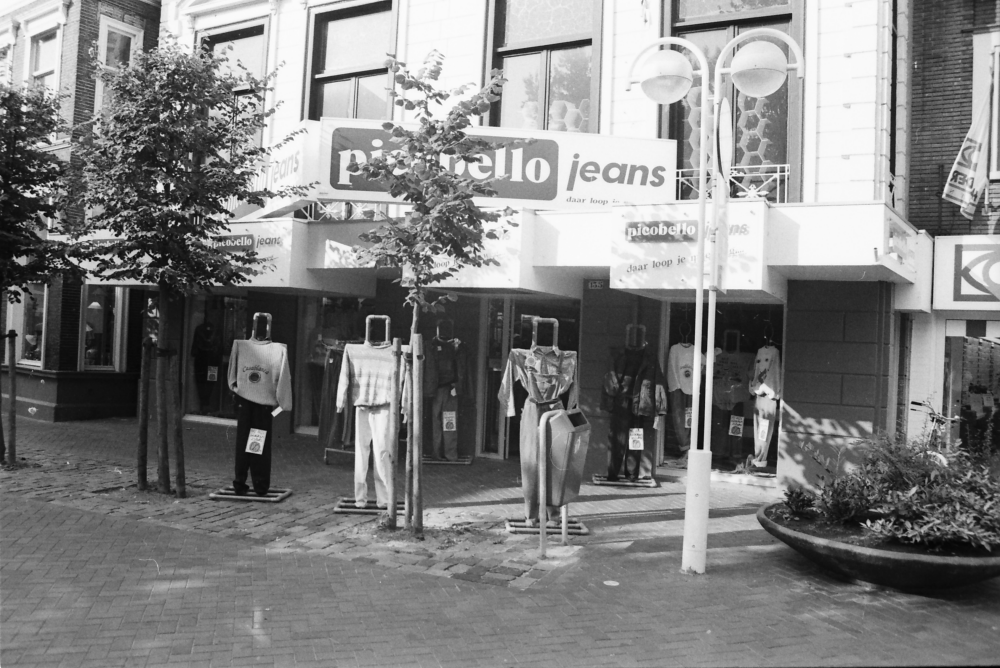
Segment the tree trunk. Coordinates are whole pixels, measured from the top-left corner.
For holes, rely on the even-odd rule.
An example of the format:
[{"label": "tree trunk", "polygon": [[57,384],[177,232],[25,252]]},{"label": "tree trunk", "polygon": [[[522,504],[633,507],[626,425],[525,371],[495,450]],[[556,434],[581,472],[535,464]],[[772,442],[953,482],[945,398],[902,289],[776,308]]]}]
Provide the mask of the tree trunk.
[{"label": "tree trunk", "polygon": [[148,336],[143,340],[138,397],[138,412],[139,424],[137,454],[137,485],[140,490],[148,490],[147,469],[148,439],[149,409],[149,379],[151,368],[151,361],[154,345]]},{"label": "tree trunk", "polygon": [[167,394],[168,358],[166,349],[169,299],[166,285],[162,282],[159,286],[158,329],[156,366],[157,372],[156,387],[158,433],[159,437],[158,450],[158,490],[162,493],[170,493],[169,450],[169,434],[168,425]]},{"label": "tree trunk", "polygon": [[[407,423],[407,441],[404,488],[404,529],[408,530],[412,529],[413,502],[412,491],[413,459],[414,444],[413,437],[413,425],[414,421],[413,410],[412,390],[407,408],[410,417]],[[404,372],[407,376],[407,381],[412,389],[412,362],[407,360],[404,354]]]},{"label": "tree trunk", "polygon": [[8,432],[7,455],[8,465],[16,468],[18,464],[16,453],[16,404],[17,400],[16,379],[16,362],[15,351],[17,332],[11,328],[7,335],[9,391],[8,418]]},{"label": "tree trunk", "polygon": [[422,495],[421,482],[423,430],[423,343],[421,334],[416,334],[411,337],[414,357],[413,392],[414,433],[413,476],[413,517],[412,530],[415,535],[421,535],[423,530],[422,515]]},{"label": "tree trunk", "polygon": [[397,523],[397,509],[396,505],[397,493],[397,473],[399,422],[400,406],[400,376],[402,356],[401,351],[401,341],[396,337],[393,341],[393,358],[394,362],[392,378],[392,400],[390,406],[390,438],[391,468],[388,481],[388,515],[385,526],[390,529],[396,529]]},{"label": "tree trunk", "polygon": [[180,382],[181,375],[180,364],[180,354],[171,357],[171,403],[174,410],[172,424],[174,433],[175,459],[175,491],[177,498],[186,498],[185,464],[184,459],[183,430],[182,422],[183,414],[181,401]]}]

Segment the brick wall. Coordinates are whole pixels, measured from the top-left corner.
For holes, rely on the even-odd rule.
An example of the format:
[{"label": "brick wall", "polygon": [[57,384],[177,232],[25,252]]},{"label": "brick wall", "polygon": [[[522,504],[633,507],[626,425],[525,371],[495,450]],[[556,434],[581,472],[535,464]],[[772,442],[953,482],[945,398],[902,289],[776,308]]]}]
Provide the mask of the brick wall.
[{"label": "brick wall", "polygon": [[884,283],[794,281],[789,283],[784,354],[784,395],[782,404],[781,449],[779,456],[779,474],[786,483],[793,481],[812,484],[823,471],[813,456],[837,462],[839,448],[844,448],[844,463],[855,461],[852,444],[859,438],[868,438],[887,427],[890,401],[892,346],[892,287]]},{"label": "brick wall", "polygon": [[991,184],[990,199],[994,204],[987,212],[982,206],[972,222],[962,216],[958,207],[941,199],[945,181],[972,121],[973,29],[995,21],[996,7],[993,0],[955,0],[951,2],[915,2],[912,8],[913,20],[912,64],[913,76],[911,170],[909,218],[911,223],[936,235],[975,234],[990,234],[1000,215],[1000,183]]}]

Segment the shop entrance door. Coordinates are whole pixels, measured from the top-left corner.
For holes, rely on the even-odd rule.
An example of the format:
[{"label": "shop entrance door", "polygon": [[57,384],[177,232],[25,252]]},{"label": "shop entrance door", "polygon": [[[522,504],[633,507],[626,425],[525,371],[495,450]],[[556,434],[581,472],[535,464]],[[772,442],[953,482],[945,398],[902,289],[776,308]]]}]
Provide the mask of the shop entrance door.
[{"label": "shop entrance door", "polygon": [[[498,395],[511,348],[528,348],[531,344],[533,317],[554,318],[559,321],[559,347],[564,350],[578,351],[580,304],[573,300],[556,300],[509,297],[497,297],[488,299],[486,314],[487,339],[485,417],[479,455],[504,459],[519,456],[519,439],[520,413],[527,394],[520,384],[513,386],[515,416],[508,418],[500,406]],[[543,328],[539,332],[540,344],[551,345],[551,331]]]}]

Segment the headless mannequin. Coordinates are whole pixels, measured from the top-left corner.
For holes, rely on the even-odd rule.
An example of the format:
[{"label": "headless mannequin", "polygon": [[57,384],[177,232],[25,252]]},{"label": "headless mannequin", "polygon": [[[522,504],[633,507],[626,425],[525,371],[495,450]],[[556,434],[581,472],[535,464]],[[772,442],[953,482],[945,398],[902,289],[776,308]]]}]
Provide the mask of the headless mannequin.
[{"label": "headless mannequin", "polygon": [[432,423],[432,451],[435,458],[454,461],[458,459],[458,422],[458,398],[466,392],[468,385],[466,375],[467,369],[464,346],[460,340],[453,337],[453,321],[445,319],[437,322],[436,335],[426,347],[425,396],[433,397],[430,403],[430,415]]}]

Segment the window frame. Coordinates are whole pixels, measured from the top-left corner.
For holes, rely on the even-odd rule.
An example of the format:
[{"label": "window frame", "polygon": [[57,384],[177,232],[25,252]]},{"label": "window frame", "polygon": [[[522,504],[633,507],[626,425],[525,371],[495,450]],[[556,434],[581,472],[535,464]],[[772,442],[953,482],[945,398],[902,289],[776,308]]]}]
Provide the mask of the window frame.
[{"label": "window frame", "polygon": [[[604,0],[591,0],[594,5],[594,22],[591,34],[576,34],[559,36],[551,39],[527,40],[502,47],[504,23],[499,13],[504,0],[488,0],[487,21],[487,36],[484,81],[489,81],[491,70],[502,69],[503,58],[538,53],[542,53],[545,71],[543,94],[546,110],[549,96],[549,77],[552,52],[589,45],[592,53],[592,64],[590,94],[591,106],[590,128],[586,134],[600,134],[601,124],[601,108],[600,99],[602,75],[602,47]],[[501,104],[494,104],[489,116],[489,126],[501,127]],[[548,124],[548,116],[546,112],[544,124]]]},{"label": "window frame", "polygon": [[991,140],[989,180],[994,181],[1000,180],[1000,46],[996,46],[990,55],[992,66],[992,92],[990,128]]},{"label": "window frame", "polygon": [[[318,107],[323,97],[316,93],[321,84],[342,81],[351,81],[351,111],[356,115],[359,79],[384,74],[387,88],[392,87],[392,80],[384,63],[386,55],[379,60],[356,67],[330,71],[318,72],[319,54],[323,46],[318,39],[320,24],[358,16],[388,12],[390,21],[390,33],[389,42],[394,52],[398,45],[399,23],[399,4],[397,0],[361,0],[354,2],[341,2],[334,5],[310,7],[307,21],[309,26],[306,50],[306,63],[301,116],[302,120],[315,120],[319,118]],[[386,119],[390,121],[393,117],[393,100],[387,96],[386,105]]]},{"label": "window frame", "polygon": [[[125,370],[126,362],[126,329],[128,321],[128,288],[85,283],[82,287],[80,293],[80,309],[78,339],[78,371],[100,371],[121,372]],[[113,335],[112,364],[106,365],[86,364],[86,314],[91,287],[100,287],[111,288],[113,292],[115,315],[115,321],[113,327]]]},{"label": "window frame", "polygon": [[12,63],[13,45],[0,41],[0,83],[11,84],[13,79],[12,72]]},{"label": "window frame", "polygon": [[[26,63],[27,73],[26,81],[31,86],[37,85],[37,79],[41,76],[52,76],[54,80],[54,86],[50,89],[57,92],[59,88],[60,62],[61,58],[61,30],[59,26],[32,35],[28,43]],[[39,43],[50,38],[54,42],[55,55],[52,69],[42,70],[35,70],[34,65]]]},{"label": "window frame", "polygon": [[[22,360],[24,337],[24,322],[26,303],[30,297],[22,291],[20,303],[8,304],[7,313],[7,330],[14,329],[19,333],[15,341],[14,362],[15,366],[37,369],[43,369],[46,356],[46,348],[45,343],[47,335],[48,286],[44,284],[41,297],[42,303],[42,329],[41,340],[39,341],[40,353],[38,360]],[[9,369],[11,360],[6,360]]]},{"label": "window frame", "polygon": [[[107,16],[101,14],[99,24],[99,33],[97,45],[99,60],[103,61],[106,54],[107,40],[109,30],[128,35],[132,40],[130,59],[142,51],[143,47],[144,30],[124,23]],[[101,78],[97,78],[95,90],[95,100],[94,107],[95,113],[100,113],[103,107],[104,83]],[[104,71],[114,71],[118,69],[100,62],[100,68]]]},{"label": "window frame", "polygon": [[[199,48],[205,49],[211,45],[213,52],[215,44],[235,41],[242,34],[247,37],[260,35],[263,39],[262,67],[261,78],[267,74],[268,69],[270,41],[269,34],[269,21],[266,17],[262,19],[253,19],[237,23],[214,27],[199,31],[196,42]],[[250,88],[240,88],[235,91],[235,99],[250,93]],[[258,139],[258,146],[262,146],[267,127],[261,129]]]},{"label": "window frame", "polygon": [[[783,20],[787,21],[788,29],[787,34],[805,51],[805,13],[804,0],[789,0],[786,6],[714,15],[681,21],[675,21],[678,0],[662,0],[661,30],[663,35],[674,36],[684,33],[725,28],[735,37],[738,28],[750,29],[764,23],[776,23]],[[803,80],[790,72],[785,84],[788,88],[787,152],[786,159],[789,166],[787,189],[787,203],[802,202],[804,146],[803,140],[805,108]],[[660,105],[658,137],[670,138],[679,122],[675,105]],[[727,95],[734,110],[733,119],[736,123],[734,89],[731,77],[727,77]],[[677,164],[680,169],[683,152],[683,143],[677,139]]]}]

